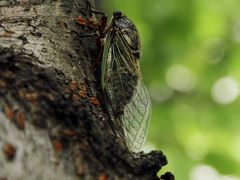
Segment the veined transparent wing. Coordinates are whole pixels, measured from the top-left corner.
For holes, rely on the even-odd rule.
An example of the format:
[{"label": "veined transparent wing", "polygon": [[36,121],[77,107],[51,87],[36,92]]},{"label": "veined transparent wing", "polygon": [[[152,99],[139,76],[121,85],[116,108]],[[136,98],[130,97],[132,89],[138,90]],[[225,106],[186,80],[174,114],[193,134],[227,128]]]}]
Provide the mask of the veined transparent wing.
[{"label": "veined transparent wing", "polygon": [[124,133],[126,137],[125,139],[127,145],[132,151],[137,152],[141,149],[142,146],[146,139],[146,134],[148,129],[151,116],[151,103],[150,96],[148,90],[141,80],[137,83],[136,91],[133,96],[131,102],[127,104],[124,110],[123,116],[121,117],[124,127]]},{"label": "veined transparent wing", "polygon": [[118,31],[110,31],[107,35],[104,50],[102,64],[102,73],[101,82],[103,91],[105,92],[108,106],[108,109],[112,119],[112,126],[113,130],[119,139],[131,150],[135,152],[139,151],[145,139],[146,133],[149,125],[151,108],[150,97],[148,91],[141,81],[141,75],[139,65],[139,61],[133,54],[131,49],[122,34]]}]

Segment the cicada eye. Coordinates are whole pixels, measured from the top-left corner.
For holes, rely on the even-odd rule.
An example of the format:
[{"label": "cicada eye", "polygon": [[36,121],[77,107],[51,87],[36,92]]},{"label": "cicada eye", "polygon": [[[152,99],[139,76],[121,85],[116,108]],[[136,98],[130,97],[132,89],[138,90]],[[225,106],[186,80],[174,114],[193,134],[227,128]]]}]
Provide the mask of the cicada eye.
[{"label": "cicada eye", "polygon": [[122,12],[118,10],[115,10],[113,13],[114,18],[118,18],[122,17]]}]

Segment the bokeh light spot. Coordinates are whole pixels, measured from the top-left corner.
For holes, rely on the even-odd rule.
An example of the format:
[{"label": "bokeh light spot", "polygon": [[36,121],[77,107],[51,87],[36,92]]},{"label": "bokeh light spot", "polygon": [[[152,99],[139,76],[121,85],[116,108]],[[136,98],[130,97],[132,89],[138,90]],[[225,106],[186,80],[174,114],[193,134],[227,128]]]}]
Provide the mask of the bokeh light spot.
[{"label": "bokeh light spot", "polygon": [[223,77],[219,79],[214,83],[214,84],[212,88],[212,97],[214,100],[216,102],[220,104],[229,104],[236,100],[239,95],[239,87],[237,82],[234,78],[230,77]]},{"label": "bokeh light spot", "polygon": [[190,180],[220,180],[220,176],[218,172],[212,167],[207,165],[205,165],[201,164],[203,165],[198,165],[193,168],[190,174]]},{"label": "bokeh light spot", "polygon": [[221,175],[216,169],[211,166],[203,164],[202,164],[195,166],[190,173],[190,180],[240,180],[240,179],[234,176],[228,175]]},{"label": "bokeh light spot", "polygon": [[196,78],[195,77],[190,69],[182,65],[175,65],[171,67],[170,67],[167,72],[166,76],[166,80],[169,86],[170,87],[175,90],[183,92],[188,92],[194,88],[196,82]]},{"label": "bokeh light spot", "polygon": [[151,96],[153,99],[154,100],[159,102],[163,102],[169,99],[173,94],[173,90],[171,89],[167,86],[161,86],[157,84],[152,83],[149,88]]}]

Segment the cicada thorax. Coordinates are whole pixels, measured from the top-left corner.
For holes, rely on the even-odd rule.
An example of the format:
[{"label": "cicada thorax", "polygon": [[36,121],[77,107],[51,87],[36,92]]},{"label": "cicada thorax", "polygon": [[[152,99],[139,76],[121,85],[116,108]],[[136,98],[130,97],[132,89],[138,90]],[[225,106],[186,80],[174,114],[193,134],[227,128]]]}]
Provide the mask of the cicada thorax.
[{"label": "cicada thorax", "polygon": [[124,39],[129,47],[131,52],[135,57],[133,58],[138,59],[140,58],[140,53],[141,45],[138,31],[136,27],[133,22],[126,17],[127,16],[122,15],[121,17],[117,17],[113,18],[111,26],[119,31],[124,38]]}]

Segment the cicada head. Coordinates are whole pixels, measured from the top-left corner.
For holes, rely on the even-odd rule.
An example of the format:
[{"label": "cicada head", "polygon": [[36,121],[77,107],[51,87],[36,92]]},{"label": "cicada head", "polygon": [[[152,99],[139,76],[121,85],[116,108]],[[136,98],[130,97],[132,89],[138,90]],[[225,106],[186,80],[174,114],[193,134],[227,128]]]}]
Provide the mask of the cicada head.
[{"label": "cicada head", "polygon": [[132,50],[138,54],[137,56],[140,56],[139,52],[140,50],[140,40],[138,31],[136,27],[132,21],[128,19],[128,17],[123,14],[122,13],[121,11],[117,10],[116,9],[113,13],[112,26],[114,28],[121,31],[121,33],[125,39],[131,49]]}]

